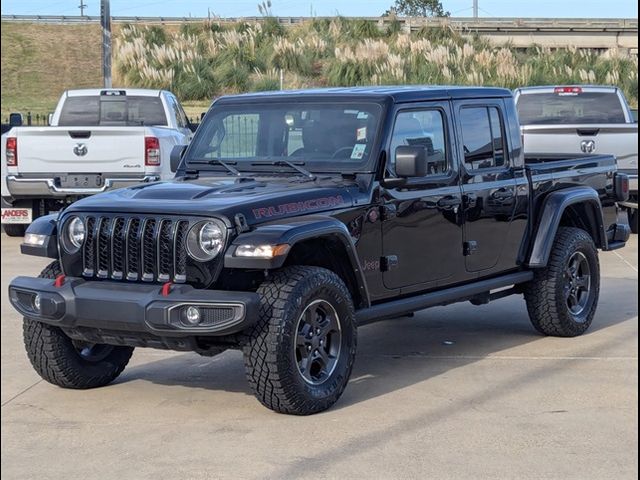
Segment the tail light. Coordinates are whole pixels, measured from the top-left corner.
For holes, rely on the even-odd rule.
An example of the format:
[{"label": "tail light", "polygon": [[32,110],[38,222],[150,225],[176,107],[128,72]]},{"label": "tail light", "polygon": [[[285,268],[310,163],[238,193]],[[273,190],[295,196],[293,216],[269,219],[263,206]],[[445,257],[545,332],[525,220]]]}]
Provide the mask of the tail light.
[{"label": "tail light", "polygon": [[6,140],[6,166],[18,166],[17,138],[16,137],[8,137]]},{"label": "tail light", "polygon": [[614,187],[616,200],[619,202],[626,202],[629,198],[629,178],[626,174],[620,173],[616,173],[614,179]]},{"label": "tail light", "polygon": [[145,137],[145,166],[160,166],[160,143],[157,137]]}]

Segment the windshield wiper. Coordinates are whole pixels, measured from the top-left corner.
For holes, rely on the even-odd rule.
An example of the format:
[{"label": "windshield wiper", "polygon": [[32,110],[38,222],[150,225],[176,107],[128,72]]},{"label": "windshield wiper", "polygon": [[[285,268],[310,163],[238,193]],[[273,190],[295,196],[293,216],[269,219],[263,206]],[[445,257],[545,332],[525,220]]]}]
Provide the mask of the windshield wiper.
[{"label": "windshield wiper", "polygon": [[284,166],[288,166],[311,180],[315,180],[316,176],[301,166],[304,165],[304,162],[295,163],[287,160],[275,160],[271,161],[252,162],[252,165],[263,165]]},{"label": "windshield wiper", "polygon": [[238,176],[242,176],[242,173],[228,163],[223,161],[219,159],[211,159],[207,160],[192,160],[187,162],[187,164],[215,165],[220,165],[227,169],[231,174]]}]

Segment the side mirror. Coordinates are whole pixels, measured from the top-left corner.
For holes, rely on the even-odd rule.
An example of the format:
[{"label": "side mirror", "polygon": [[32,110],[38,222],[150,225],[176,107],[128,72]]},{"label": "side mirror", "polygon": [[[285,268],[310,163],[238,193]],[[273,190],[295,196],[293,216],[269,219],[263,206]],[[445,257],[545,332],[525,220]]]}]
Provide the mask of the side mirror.
[{"label": "side mirror", "polygon": [[10,113],[9,118],[9,125],[12,127],[18,127],[23,125],[23,117],[21,113]]},{"label": "side mirror", "polygon": [[204,118],[207,112],[205,111],[206,112],[201,112],[200,117],[200,121],[201,123]]},{"label": "side mirror", "polygon": [[53,113],[49,113],[48,115],[48,119],[47,119],[49,127],[51,124],[52,126],[53,117]]},{"label": "side mirror", "polygon": [[171,171],[175,173],[179,166],[185,151],[188,145],[174,145],[170,154],[170,167]]},{"label": "side mirror", "polygon": [[420,146],[400,146],[396,148],[395,155],[395,167],[396,175],[401,178],[418,177],[424,177],[427,173],[427,166],[426,151],[424,147]]}]

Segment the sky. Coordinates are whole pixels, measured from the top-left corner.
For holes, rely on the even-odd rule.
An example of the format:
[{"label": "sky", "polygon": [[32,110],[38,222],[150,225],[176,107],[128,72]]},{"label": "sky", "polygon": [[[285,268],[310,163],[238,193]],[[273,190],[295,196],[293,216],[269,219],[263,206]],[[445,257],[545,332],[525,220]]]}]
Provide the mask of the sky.
[{"label": "sky", "polygon": [[[478,0],[480,17],[538,17],[542,18],[557,17],[590,18],[638,18],[638,6],[635,0]],[[111,0],[111,16],[193,16],[206,17],[209,11],[218,16],[227,17],[258,16],[258,0]],[[379,16],[393,4],[395,0],[272,0],[272,15],[283,16],[331,16],[339,14],[345,16]],[[58,15],[79,15],[80,11],[78,7],[80,0],[1,0],[1,14]],[[465,17],[472,16],[472,0],[442,0],[443,7],[451,12],[452,16]],[[99,15],[100,0],[82,0],[87,5],[85,15]]]}]

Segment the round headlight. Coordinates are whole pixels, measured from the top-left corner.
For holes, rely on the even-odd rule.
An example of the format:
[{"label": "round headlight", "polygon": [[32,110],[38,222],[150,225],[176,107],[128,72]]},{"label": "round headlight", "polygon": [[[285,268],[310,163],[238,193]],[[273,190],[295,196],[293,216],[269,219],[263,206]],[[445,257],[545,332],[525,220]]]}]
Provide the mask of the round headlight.
[{"label": "round headlight", "polygon": [[225,239],[225,233],[222,227],[215,222],[211,221],[207,221],[196,224],[192,227],[188,234],[187,247],[189,253],[192,258],[201,261],[207,261],[213,259],[222,250]]},{"label": "round headlight", "polygon": [[63,235],[64,240],[63,244],[68,253],[74,253],[78,251],[84,242],[86,233],[84,222],[78,217],[72,217],[67,223],[66,230]]}]

